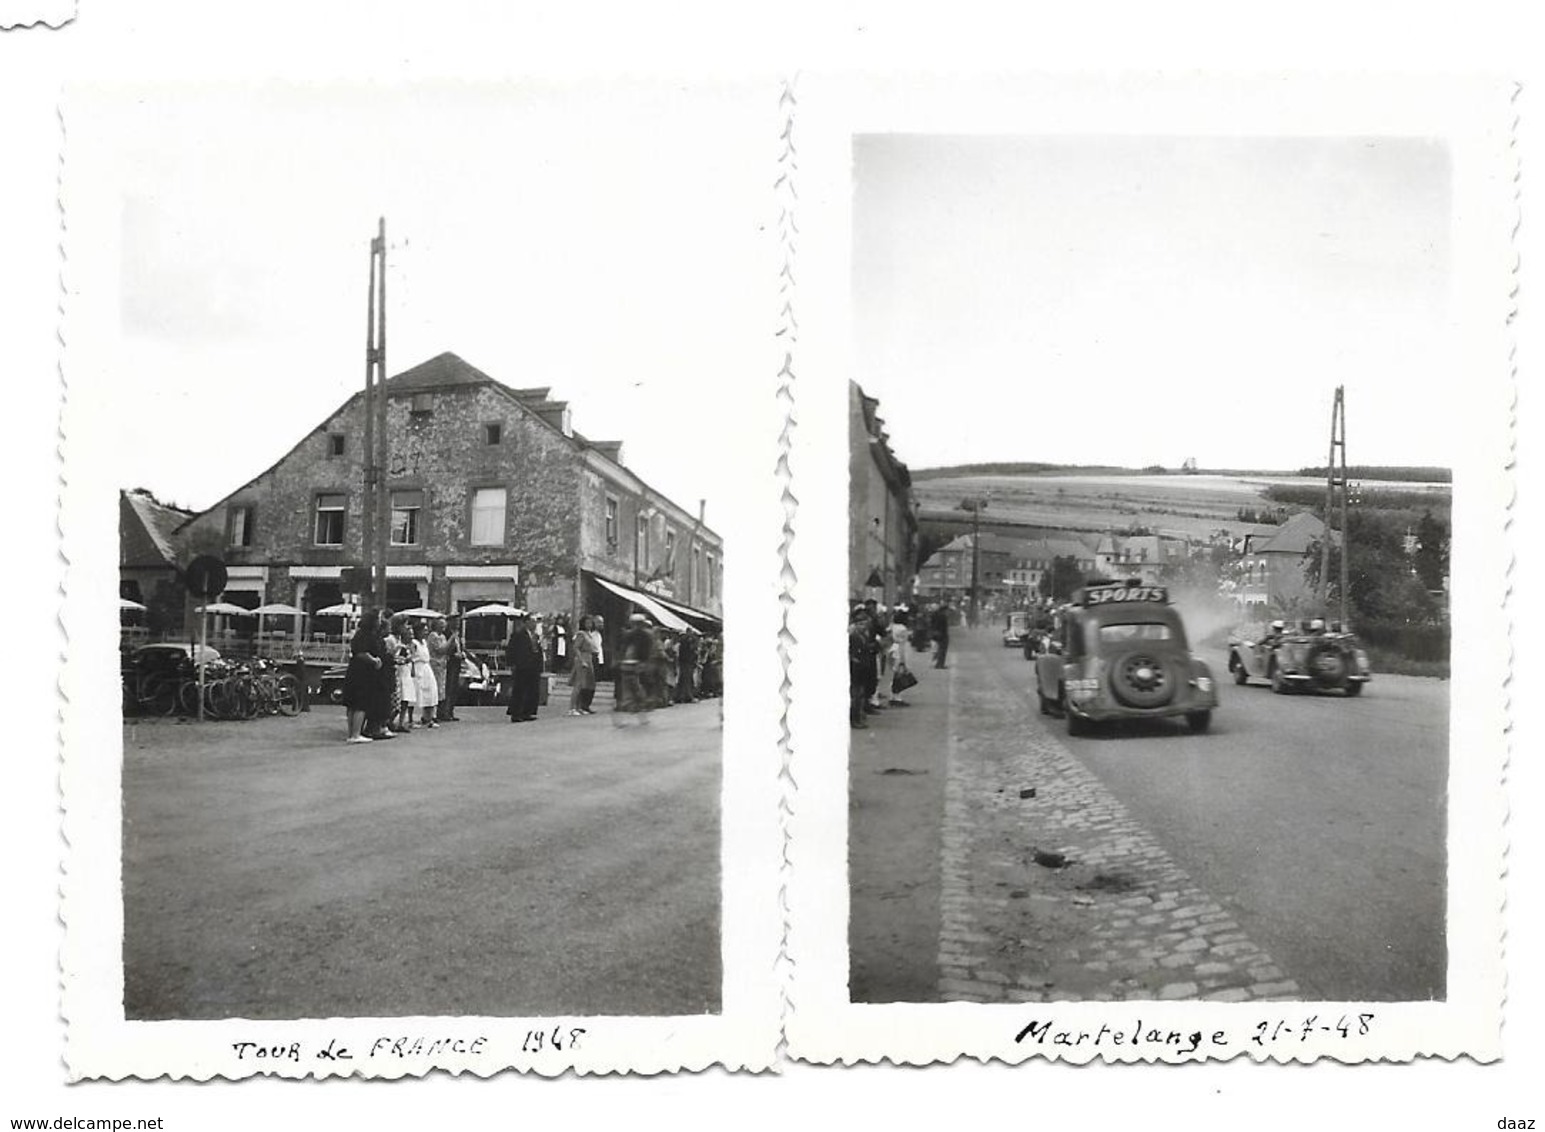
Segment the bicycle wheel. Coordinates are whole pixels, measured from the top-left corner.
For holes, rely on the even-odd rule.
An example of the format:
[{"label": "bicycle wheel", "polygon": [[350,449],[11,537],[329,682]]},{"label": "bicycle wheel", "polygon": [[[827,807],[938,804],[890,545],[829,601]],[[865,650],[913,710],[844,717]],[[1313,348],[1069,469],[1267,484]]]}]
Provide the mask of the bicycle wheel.
[{"label": "bicycle wheel", "polygon": [[141,696],[141,703],[149,713],[159,716],[171,715],[177,705],[177,686],[174,678],[152,677],[146,681]]},{"label": "bicycle wheel", "polygon": [[298,714],[300,709],[299,684],[294,676],[286,675],[279,678],[274,689],[273,704],[278,713],[287,717],[292,717]]},{"label": "bicycle wheel", "polygon": [[179,714],[187,716],[194,716],[198,715],[199,699],[199,687],[196,680],[183,680],[178,686],[177,690],[178,710]]}]

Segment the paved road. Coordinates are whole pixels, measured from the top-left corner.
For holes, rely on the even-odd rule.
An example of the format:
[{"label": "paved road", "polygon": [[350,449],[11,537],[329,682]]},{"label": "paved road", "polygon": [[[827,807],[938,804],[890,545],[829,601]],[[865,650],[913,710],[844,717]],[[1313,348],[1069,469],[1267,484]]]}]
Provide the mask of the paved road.
[{"label": "paved road", "polygon": [[498,709],[461,709],[467,721],[373,745],[345,746],[341,709],[317,710],[297,718],[197,725],[162,721],[124,728],[125,1006],[129,1019],[431,1015],[684,1014],[718,1011],[721,1002],[719,816],[721,730],[717,703],[701,703],[653,713],[648,726],[615,729],[607,715],[571,720],[552,710],[536,723],[510,725]]},{"label": "paved road", "polygon": [[[1194,738],[1179,723],[1117,728],[1079,740],[1036,712],[1028,663],[988,635],[957,634],[949,674],[929,672],[902,724],[884,715],[854,737],[852,996],[858,1000],[1180,997],[1414,1000],[1444,995],[1444,797],[1447,768],[1447,684],[1434,680],[1380,676],[1361,699],[1274,696],[1267,688],[1225,686],[1213,733]],[[936,879],[902,895],[896,877],[873,869],[909,819],[917,830],[903,857],[937,854]],[[919,923],[939,926],[936,953],[917,959],[927,943],[914,937],[912,965],[899,965],[878,944],[904,940],[890,920],[910,900]],[[863,771],[876,754],[914,774],[892,778]],[[1034,864],[1036,851],[1065,852],[1072,865],[1054,870]]]}]

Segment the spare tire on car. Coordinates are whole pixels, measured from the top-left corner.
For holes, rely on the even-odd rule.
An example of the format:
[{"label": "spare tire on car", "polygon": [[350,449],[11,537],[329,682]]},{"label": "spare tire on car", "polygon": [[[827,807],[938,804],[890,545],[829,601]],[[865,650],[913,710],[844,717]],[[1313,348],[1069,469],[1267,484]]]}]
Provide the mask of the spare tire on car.
[{"label": "spare tire on car", "polygon": [[1160,707],[1172,702],[1181,681],[1173,663],[1144,650],[1137,650],[1120,656],[1111,664],[1109,683],[1113,694],[1122,704],[1139,709]]},{"label": "spare tire on car", "polygon": [[1349,669],[1348,660],[1339,647],[1331,642],[1314,646],[1308,657],[1306,666],[1314,682],[1320,687],[1335,688],[1345,684]]}]

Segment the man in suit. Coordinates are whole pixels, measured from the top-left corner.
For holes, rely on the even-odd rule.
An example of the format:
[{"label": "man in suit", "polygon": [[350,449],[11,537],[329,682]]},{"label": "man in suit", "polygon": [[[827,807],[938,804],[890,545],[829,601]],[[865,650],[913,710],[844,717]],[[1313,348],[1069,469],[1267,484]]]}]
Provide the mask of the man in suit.
[{"label": "man in suit", "polygon": [[512,675],[512,688],[507,712],[512,723],[535,720],[542,663],[540,647],[533,636],[529,617],[523,612],[514,619],[514,626],[506,646],[506,660]]}]

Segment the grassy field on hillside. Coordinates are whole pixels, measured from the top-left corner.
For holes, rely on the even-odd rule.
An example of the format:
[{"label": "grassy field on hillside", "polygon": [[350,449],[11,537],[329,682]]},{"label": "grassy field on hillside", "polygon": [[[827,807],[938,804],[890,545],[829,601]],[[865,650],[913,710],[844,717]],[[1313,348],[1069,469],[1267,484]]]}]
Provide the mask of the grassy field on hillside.
[{"label": "grassy field on hillside", "polygon": [[[1291,476],[1199,474],[1195,475],[1150,475],[1095,472],[1082,474],[978,475],[939,476],[913,481],[923,520],[946,524],[957,517],[961,527],[969,526],[969,516],[958,508],[965,498],[987,498],[988,506],[982,513],[983,524],[1010,524],[1057,530],[1099,532],[1139,527],[1167,535],[1203,538],[1222,528],[1234,536],[1272,531],[1272,526],[1239,521],[1240,508],[1268,510],[1276,506],[1263,493],[1271,485],[1289,483],[1310,486],[1313,481]],[[1448,484],[1419,489],[1432,495],[1435,502],[1448,500]],[[1404,492],[1416,489],[1412,483],[1399,484]]]}]

